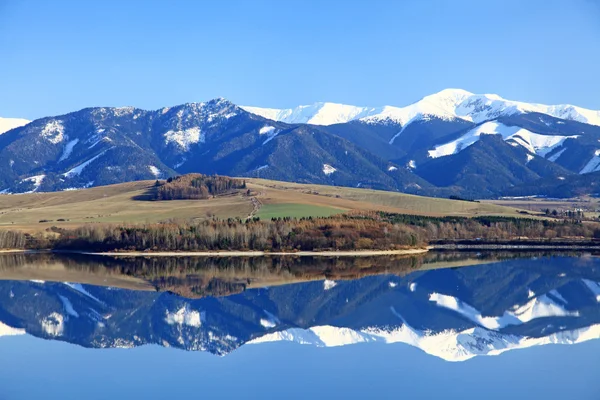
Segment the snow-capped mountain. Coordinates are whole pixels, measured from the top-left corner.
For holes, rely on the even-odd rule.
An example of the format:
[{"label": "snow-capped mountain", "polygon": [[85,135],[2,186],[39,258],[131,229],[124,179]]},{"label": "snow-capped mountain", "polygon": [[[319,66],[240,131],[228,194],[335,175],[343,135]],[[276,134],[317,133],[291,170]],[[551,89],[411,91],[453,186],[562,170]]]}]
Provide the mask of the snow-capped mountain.
[{"label": "snow-capped mountain", "polygon": [[[570,105],[550,106],[505,100],[495,95],[477,95],[460,89],[447,89],[405,107],[359,107],[328,103],[322,103],[285,110],[238,106],[222,98],[202,103],[191,103],[150,111],[127,107],[90,108],[60,116],[43,118],[10,130],[0,136],[0,193],[22,193],[83,188],[140,179],[155,179],[190,172],[257,177],[280,180],[401,191],[416,194],[446,197],[452,195],[477,198],[502,196],[517,188],[525,188],[541,179],[571,180],[573,175],[600,172],[600,117],[598,112]],[[516,150],[511,151],[496,140],[481,140],[496,136]]]},{"label": "snow-capped mountain", "polygon": [[259,176],[263,178],[390,190],[416,191],[429,185],[408,170],[389,171],[390,162],[373,154],[334,134],[306,125],[290,125],[266,119],[247,112],[225,99],[216,99],[203,103],[192,103],[150,111],[130,107],[110,108],[90,108],[64,115],[36,120],[25,126],[8,131],[0,137],[0,193],[22,193],[83,188],[133,180],[165,178],[180,173],[197,172],[239,176]]},{"label": "snow-capped mountain", "polygon": [[[151,344],[225,355],[245,344],[285,341],[324,347],[374,342],[385,343],[405,343],[447,361],[462,361],[478,356],[494,356],[510,350],[548,344],[572,344],[600,338],[600,264],[593,258],[548,257],[516,259],[474,267],[424,270],[405,275],[376,275],[350,281],[330,279],[248,290],[224,297],[206,297],[199,299],[186,299],[167,292],[141,291],[58,282],[0,280],[0,335],[29,334],[47,339],[60,340],[92,348],[129,347]],[[69,263],[69,269],[78,268],[88,271],[98,271],[98,260],[89,260],[96,268],[86,268],[86,259],[79,258],[75,264]],[[132,265],[124,269],[130,273],[136,270]]]},{"label": "snow-capped mountain", "polygon": [[539,113],[549,115],[557,118],[576,121],[600,126],[600,111],[591,110],[571,105],[546,105],[507,100],[495,94],[476,94],[460,89],[446,89],[437,93],[427,96],[416,102],[403,107],[390,106],[374,107],[363,107],[333,103],[323,102],[300,106],[289,109],[278,109],[242,106],[249,112],[274,120],[290,123],[305,123],[319,125],[330,125],[358,120],[366,122],[374,122],[391,121],[404,127],[412,122],[433,117],[444,119],[463,119],[477,124],[483,122],[493,120],[499,117],[527,113]]},{"label": "snow-capped mountain", "polygon": [[30,121],[25,119],[15,118],[4,118],[0,117],[0,134],[3,134],[5,132],[15,128],[23,126],[29,123]]}]

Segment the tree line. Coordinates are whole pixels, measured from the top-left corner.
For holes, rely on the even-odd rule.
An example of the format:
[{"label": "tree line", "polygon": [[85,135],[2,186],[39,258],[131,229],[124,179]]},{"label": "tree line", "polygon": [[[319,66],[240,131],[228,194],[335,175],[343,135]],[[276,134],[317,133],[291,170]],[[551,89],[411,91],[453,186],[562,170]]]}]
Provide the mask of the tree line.
[{"label": "tree line", "polygon": [[27,244],[27,237],[24,233],[20,232],[12,231],[4,231],[0,230],[0,249],[24,249]]},{"label": "tree line", "polygon": [[168,179],[164,184],[158,181],[152,193],[151,200],[180,200],[189,199],[194,200],[207,199],[213,196],[228,194],[241,189],[246,189],[246,182],[243,180],[217,175],[189,174]]},{"label": "tree line", "polygon": [[87,224],[73,229],[53,228],[55,235],[41,235],[33,236],[12,232],[0,232],[0,248],[49,248],[97,251],[209,251],[244,250],[276,252],[281,251],[358,250],[388,250],[421,247],[436,241],[470,240],[505,241],[515,240],[600,239],[600,224],[595,222],[571,220],[550,220],[487,216],[471,218],[463,217],[433,217],[376,212],[358,212],[342,215],[319,218],[275,218],[265,221],[256,218],[247,220],[235,219],[220,220],[216,219],[197,222],[118,225]]},{"label": "tree line", "polygon": [[190,251],[246,250],[263,251],[291,251],[338,250],[394,249],[424,245],[412,229],[403,225],[369,219],[356,219],[341,217],[330,218],[274,219],[269,221],[232,219],[224,220],[209,220],[196,223],[164,223],[116,226],[102,225],[87,225],[71,230],[57,229],[61,237],[54,243],[55,247],[65,249],[85,249],[97,251],[130,250],[142,250],[165,251],[173,250]]}]

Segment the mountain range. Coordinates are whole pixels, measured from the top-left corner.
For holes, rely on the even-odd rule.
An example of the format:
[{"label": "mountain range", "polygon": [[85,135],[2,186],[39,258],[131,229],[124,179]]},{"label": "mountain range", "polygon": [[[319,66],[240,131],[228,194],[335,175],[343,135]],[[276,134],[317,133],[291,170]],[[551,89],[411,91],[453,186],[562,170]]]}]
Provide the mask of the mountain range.
[{"label": "mountain range", "polygon": [[132,290],[64,282],[0,280],[0,335],[28,334],[46,339],[64,341],[92,348],[133,347],[148,344],[225,355],[244,345],[278,341],[286,341],[322,347],[374,342],[385,343],[405,343],[448,361],[463,361],[477,356],[496,355],[509,350],[552,343],[571,344],[599,338],[600,332],[600,267],[594,258],[542,257],[512,260],[466,268],[451,268],[416,271],[405,276],[379,275],[353,280],[324,280],[253,289],[229,296],[188,299],[166,292]]},{"label": "mountain range", "polygon": [[[591,176],[600,171],[600,112],[571,105],[550,106],[506,100],[496,95],[479,95],[458,89],[448,89],[424,98],[406,107],[360,107],[331,103],[320,103],[288,109],[275,109],[239,106],[221,98],[202,103],[192,103],[150,111],[129,107],[105,107],[89,108],[60,116],[42,118],[28,123],[24,120],[0,119],[0,192],[13,193],[75,189],[141,179],[155,179],[191,172],[258,177],[296,182],[371,188],[442,197],[453,195],[476,198],[543,195],[556,197],[597,193]],[[585,190],[564,192],[557,188],[575,186],[582,178],[590,181]]]}]

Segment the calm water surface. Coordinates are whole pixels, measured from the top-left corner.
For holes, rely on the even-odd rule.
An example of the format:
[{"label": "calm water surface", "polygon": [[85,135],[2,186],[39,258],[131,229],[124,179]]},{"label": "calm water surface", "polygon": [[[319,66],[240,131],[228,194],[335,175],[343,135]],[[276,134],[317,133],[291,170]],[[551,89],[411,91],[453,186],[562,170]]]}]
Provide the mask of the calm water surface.
[{"label": "calm water surface", "polygon": [[184,395],[193,398],[376,398],[600,399],[598,363],[600,348],[600,260],[592,256],[529,256],[507,259],[485,256],[445,256],[425,260],[387,259],[351,261],[303,259],[292,262],[269,260],[223,261],[157,260],[135,261],[18,255],[0,259],[0,400],[41,398],[94,399],[119,398],[166,398]]}]

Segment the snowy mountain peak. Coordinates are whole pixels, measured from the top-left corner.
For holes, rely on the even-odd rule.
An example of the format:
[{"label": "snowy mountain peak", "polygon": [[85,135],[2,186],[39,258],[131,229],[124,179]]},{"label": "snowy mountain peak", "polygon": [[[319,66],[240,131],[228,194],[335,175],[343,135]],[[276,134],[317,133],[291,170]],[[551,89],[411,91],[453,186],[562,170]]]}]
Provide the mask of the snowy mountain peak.
[{"label": "snowy mountain peak", "polygon": [[367,116],[373,110],[366,107],[359,107],[335,103],[325,102],[318,102],[311,105],[303,105],[289,109],[277,109],[265,108],[242,106],[241,108],[249,112],[263,117],[269,119],[289,123],[304,123],[318,125],[329,125],[347,122]]},{"label": "snowy mountain peak", "polygon": [[13,118],[4,118],[0,117],[0,134],[2,134],[12,129],[23,126],[29,123],[30,121],[25,119]]},{"label": "snowy mountain peak", "polygon": [[600,111],[591,110],[571,105],[547,105],[507,100],[496,94],[475,94],[462,89],[444,89],[439,92],[426,96],[416,102],[404,107],[387,106],[379,107],[363,107],[334,103],[327,103],[321,102],[288,109],[278,109],[242,106],[243,110],[274,120],[289,123],[308,123],[318,125],[329,125],[357,120],[369,123],[391,122],[399,124],[403,129],[412,122],[433,117],[444,119],[460,119],[478,123],[493,120],[499,117],[520,113],[533,112],[545,114],[558,118],[576,121],[600,126]]}]

